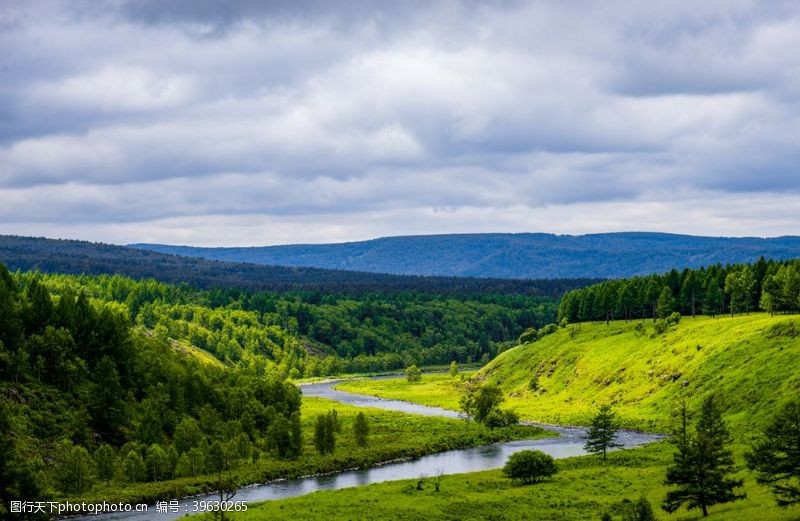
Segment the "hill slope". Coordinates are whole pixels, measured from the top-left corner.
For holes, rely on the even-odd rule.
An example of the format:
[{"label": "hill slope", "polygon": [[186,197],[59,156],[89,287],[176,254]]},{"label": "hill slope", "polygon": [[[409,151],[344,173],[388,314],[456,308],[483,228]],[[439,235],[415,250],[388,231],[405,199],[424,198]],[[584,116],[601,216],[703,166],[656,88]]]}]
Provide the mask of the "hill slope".
[{"label": "hill slope", "polygon": [[[571,325],[532,343],[520,345],[501,354],[472,377],[472,381],[487,382],[501,386],[506,397],[506,407],[516,410],[524,419],[563,424],[587,424],[599,404],[612,403],[626,426],[664,432],[669,430],[671,412],[679,397],[686,396],[693,411],[709,393],[720,392],[735,432],[746,435],[749,425],[760,424],[776,410],[776,405],[800,393],[800,367],[796,362],[800,353],[800,318],[785,315],[772,317],[766,314],[754,314],[749,316],[684,318],[677,326],[660,335],[654,335],[652,322],[600,322]],[[425,375],[421,384],[409,384],[403,379],[344,382],[339,389],[457,409],[459,398],[468,382],[441,375]],[[531,389],[530,384],[536,378],[539,390]]]},{"label": "hill slope", "polygon": [[515,234],[470,234],[392,237],[351,243],[237,248],[204,248],[150,244],[137,244],[132,247],[160,252],[219,260],[273,265],[298,266],[398,274],[511,278],[566,278],[581,277],[614,278],[668,271],[673,268],[698,267],[705,265],[750,262],[761,256],[777,259],[800,257],[800,237],[756,238],[703,237],[657,233],[626,232],[572,236],[535,233]]},{"label": "hill slope", "polygon": [[[680,396],[686,396],[694,409],[708,393],[721,393],[731,421],[741,427],[751,424],[759,424],[776,410],[776,404],[800,393],[800,367],[796,362],[800,353],[800,318],[757,314],[749,316],[710,318],[684,318],[678,326],[661,335],[653,335],[652,323],[631,322],[593,323],[569,326],[536,342],[519,346],[503,353],[476,375],[477,379],[499,384],[510,397],[509,405],[529,417],[564,423],[585,423],[598,404],[613,403],[628,425],[665,430],[672,408]],[[539,391],[530,390],[529,385],[533,377],[538,377]]]},{"label": "hill slope", "polygon": [[293,291],[318,291],[357,293],[381,291],[411,291],[441,294],[479,293],[518,294],[560,297],[565,291],[589,284],[598,280],[521,280],[404,276],[337,270],[259,265],[255,264],[224,262],[160,253],[127,247],[73,240],[64,240],[0,235],[0,261],[13,270],[38,270],[51,273],[84,274],[120,274],[135,278],[152,278],[169,283],[186,283],[199,288],[218,288],[229,287],[252,290]]}]

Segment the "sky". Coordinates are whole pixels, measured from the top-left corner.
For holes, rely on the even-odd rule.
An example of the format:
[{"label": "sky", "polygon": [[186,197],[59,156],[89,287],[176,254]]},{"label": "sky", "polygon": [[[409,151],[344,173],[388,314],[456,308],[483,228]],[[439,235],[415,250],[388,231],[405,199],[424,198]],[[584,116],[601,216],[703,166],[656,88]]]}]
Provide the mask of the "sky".
[{"label": "sky", "polygon": [[210,246],[337,242],[395,235],[476,232],[548,232],[573,234],[633,230],[733,236],[800,235],[800,3],[792,1],[484,1],[219,1],[205,0],[27,1],[1,0],[0,5],[0,233],[81,239],[114,243],[153,242]]}]

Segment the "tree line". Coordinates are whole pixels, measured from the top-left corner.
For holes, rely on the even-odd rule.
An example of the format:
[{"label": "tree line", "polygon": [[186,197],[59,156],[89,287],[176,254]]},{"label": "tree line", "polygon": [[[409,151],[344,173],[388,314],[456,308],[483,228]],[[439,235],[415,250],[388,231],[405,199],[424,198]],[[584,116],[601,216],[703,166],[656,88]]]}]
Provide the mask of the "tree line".
[{"label": "tree line", "polygon": [[106,303],[118,305],[131,322],[153,332],[160,338],[187,343],[207,351],[228,365],[236,365],[255,374],[265,374],[275,371],[287,377],[315,376],[351,372],[370,372],[399,369],[411,365],[446,364],[454,360],[464,363],[485,362],[513,344],[523,330],[556,321],[557,300],[549,297],[514,295],[475,295],[459,297],[424,293],[394,293],[332,294],[317,292],[257,292],[223,288],[198,290],[187,285],[170,285],[151,279],[137,280],[117,275],[47,275],[27,272],[15,274],[21,285],[36,278],[56,295],[84,291],[90,297]]},{"label": "tree line", "polygon": [[558,320],[562,323],[597,321],[646,319],[665,319],[675,312],[685,316],[707,315],[712,317],[726,313],[735,314],[761,310],[773,313],[794,313],[800,310],[800,261],[776,261],[762,258],[754,263],[722,266],[718,265],[696,269],[672,270],[665,274],[606,281],[583,288],[571,290],[564,295],[558,310]]}]

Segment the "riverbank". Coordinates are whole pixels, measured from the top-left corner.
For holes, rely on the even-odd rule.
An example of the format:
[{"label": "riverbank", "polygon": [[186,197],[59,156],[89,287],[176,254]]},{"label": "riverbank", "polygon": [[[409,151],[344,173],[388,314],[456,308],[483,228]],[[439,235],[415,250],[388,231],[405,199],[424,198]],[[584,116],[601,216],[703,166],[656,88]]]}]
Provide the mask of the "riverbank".
[{"label": "riverbank", "polygon": [[[503,441],[541,438],[553,435],[536,427],[522,426],[493,430],[472,422],[433,416],[422,416],[375,408],[363,408],[316,396],[304,396],[302,405],[303,451],[297,460],[282,460],[264,455],[256,461],[231,472],[237,482],[243,485],[269,482],[342,471],[346,469],[365,468],[396,460],[416,458],[449,450],[486,445]],[[153,503],[157,501],[192,496],[212,491],[217,476],[205,475],[166,481],[122,485],[114,482],[96,485],[90,492],[79,497],[58,498],[62,500],[93,502]],[[313,438],[316,415],[332,409],[337,410],[343,431],[337,437],[336,452],[321,457],[315,450]],[[367,447],[357,447],[352,435],[352,424],[356,414],[364,411],[371,427]],[[95,515],[86,519],[100,519]]]}]

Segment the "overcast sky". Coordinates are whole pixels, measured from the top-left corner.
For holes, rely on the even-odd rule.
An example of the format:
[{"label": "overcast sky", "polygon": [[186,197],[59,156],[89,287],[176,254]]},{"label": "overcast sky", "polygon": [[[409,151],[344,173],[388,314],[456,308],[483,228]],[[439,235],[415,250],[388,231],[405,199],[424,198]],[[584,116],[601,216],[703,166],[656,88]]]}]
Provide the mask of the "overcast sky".
[{"label": "overcast sky", "polygon": [[699,234],[771,236],[800,233],[800,3],[744,1],[586,2],[272,1],[164,1],[1,1],[0,6],[0,233],[84,239],[116,243],[157,242],[202,245],[250,245],[357,240],[389,235],[492,231],[576,233],[630,230],[652,230]]}]

